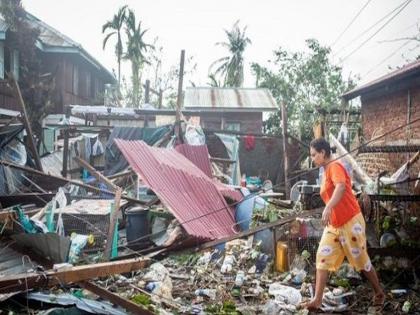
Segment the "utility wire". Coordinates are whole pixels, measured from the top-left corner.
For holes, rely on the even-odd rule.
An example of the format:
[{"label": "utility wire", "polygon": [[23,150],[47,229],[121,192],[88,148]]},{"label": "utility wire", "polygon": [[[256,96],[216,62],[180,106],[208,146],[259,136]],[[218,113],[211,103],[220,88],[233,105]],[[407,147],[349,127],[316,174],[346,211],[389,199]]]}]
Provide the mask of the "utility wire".
[{"label": "utility wire", "polygon": [[366,76],[375,70],[385,62],[395,55],[398,52],[404,47],[408,45],[411,41],[412,40],[408,40],[405,42],[395,50],[389,55],[386,57],[381,61],[369,70],[364,74],[361,76],[364,77]]},{"label": "utility wire", "polygon": [[364,41],[357,47],[342,59],[340,63],[342,63],[351,56],[362,47],[375,36],[385,27],[396,17],[413,1],[411,0],[409,0],[389,19],[374,33]]},{"label": "utility wire", "polygon": [[[420,117],[410,122],[395,128],[366,142],[350,151],[332,160],[328,163],[331,163],[340,159],[345,156],[357,151],[361,148],[390,134],[406,127],[413,124],[420,122]],[[174,227],[181,226],[184,224],[203,218],[203,217],[217,213],[221,211],[227,210],[231,207],[251,198],[258,196],[264,192],[262,191],[256,193],[248,195],[241,200],[229,204],[219,209],[214,210],[208,213],[197,216],[182,222],[177,222]],[[143,239],[147,239],[153,236],[159,235],[161,232],[157,233],[150,233],[131,241],[133,242],[137,242]],[[308,174],[313,171],[320,168],[318,167],[307,170],[304,174]],[[132,250],[126,246],[121,246],[131,250],[133,253],[141,255],[140,251]],[[106,237],[107,235],[105,232],[101,231],[95,227],[93,228]],[[36,195],[36,197],[46,203],[49,203],[41,197]],[[241,222],[235,222],[234,226],[235,225]],[[278,185],[274,185],[273,187],[278,187]],[[10,167],[9,165],[5,167]]]},{"label": "utility wire", "polygon": [[349,41],[336,52],[333,55],[333,57],[337,56],[337,55],[351,45],[356,41],[367,33],[372,29],[383,21],[390,16],[399,9],[406,4],[412,0],[405,0],[390,12],[388,13],[372,25],[365,30],[360,33]]},{"label": "utility wire", "polygon": [[331,45],[332,48],[341,38],[344,34],[350,27],[355,21],[358,17],[372,0],[367,0],[365,4],[364,5],[353,18],[350,22],[346,27],[334,41]]}]

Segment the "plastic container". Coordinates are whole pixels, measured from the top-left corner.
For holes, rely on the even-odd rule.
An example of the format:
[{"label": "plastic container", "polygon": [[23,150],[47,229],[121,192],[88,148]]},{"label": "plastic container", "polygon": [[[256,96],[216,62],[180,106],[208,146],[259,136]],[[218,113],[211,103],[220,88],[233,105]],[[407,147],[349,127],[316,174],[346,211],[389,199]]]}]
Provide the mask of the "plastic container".
[{"label": "plastic container", "polygon": [[281,272],[289,271],[288,270],[288,247],[286,243],[281,241],[278,241],[276,245],[276,258],[275,265],[276,271]]},{"label": "plastic container", "polygon": [[237,287],[241,287],[243,284],[245,279],[245,275],[244,271],[240,270],[239,272],[238,270],[235,280],[235,286]]},{"label": "plastic container", "polygon": [[127,242],[131,245],[140,245],[149,243],[149,220],[148,215],[149,211],[140,207],[135,207],[130,209],[125,212],[127,220],[126,228],[126,232]]}]

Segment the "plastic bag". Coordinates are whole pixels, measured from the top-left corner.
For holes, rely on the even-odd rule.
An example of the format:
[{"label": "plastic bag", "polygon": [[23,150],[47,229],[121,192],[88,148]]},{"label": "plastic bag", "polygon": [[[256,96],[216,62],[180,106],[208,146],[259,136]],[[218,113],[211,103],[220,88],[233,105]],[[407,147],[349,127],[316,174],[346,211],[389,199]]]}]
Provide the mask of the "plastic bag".
[{"label": "plastic bag", "polygon": [[302,295],[301,295],[300,291],[294,288],[280,284],[280,283],[277,282],[272,284],[269,287],[268,293],[273,296],[274,296],[276,301],[278,301],[283,302],[287,304],[291,304],[296,306],[301,303],[302,299]]}]

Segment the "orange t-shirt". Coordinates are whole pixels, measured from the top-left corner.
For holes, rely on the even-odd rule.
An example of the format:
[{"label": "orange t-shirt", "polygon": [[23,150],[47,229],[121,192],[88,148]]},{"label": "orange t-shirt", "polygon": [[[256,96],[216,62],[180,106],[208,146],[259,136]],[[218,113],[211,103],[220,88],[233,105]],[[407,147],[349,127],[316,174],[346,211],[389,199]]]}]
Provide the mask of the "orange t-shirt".
[{"label": "orange t-shirt", "polygon": [[320,193],[321,197],[326,204],[328,203],[332,196],[337,183],[345,183],[345,190],[343,196],[336,206],[332,210],[330,220],[331,225],[335,227],[339,227],[343,225],[360,212],[360,207],[355,197],[352,192],[351,184],[351,180],[346,170],[342,164],[336,161],[327,165],[323,175],[323,178]]}]

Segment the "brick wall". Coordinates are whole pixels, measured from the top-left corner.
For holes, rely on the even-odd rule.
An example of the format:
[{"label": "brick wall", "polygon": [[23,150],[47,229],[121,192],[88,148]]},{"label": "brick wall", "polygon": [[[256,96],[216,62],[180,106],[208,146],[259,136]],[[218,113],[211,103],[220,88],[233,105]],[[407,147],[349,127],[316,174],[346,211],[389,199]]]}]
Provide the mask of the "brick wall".
[{"label": "brick wall", "polygon": [[[362,97],[362,117],[363,133],[366,140],[370,140],[371,138],[384,133],[407,123],[408,101],[408,90],[403,90],[390,94],[384,94],[378,97]],[[417,124],[409,128],[404,128],[385,137],[380,140],[382,143],[400,140],[414,139],[420,141],[420,126]],[[411,99],[411,121],[420,118],[420,86],[415,88],[410,89]]]},{"label": "brick wall", "polygon": [[[379,96],[365,95],[362,96],[362,120],[363,134],[366,141],[390,131],[403,125],[407,124],[408,104],[408,98],[409,92],[411,97],[411,114],[410,121],[420,118],[420,86],[416,86],[408,90],[406,89],[391,93],[384,93]],[[359,155],[357,159],[370,176],[376,176],[379,171],[387,170],[391,173],[395,171],[411,157],[413,153],[367,153]],[[407,142],[413,144],[420,144],[420,121],[410,126],[391,133],[370,145],[379,145],[406,144]],[[420,161],[412,166],[411,174],[417,175],[420,168]]]}]

